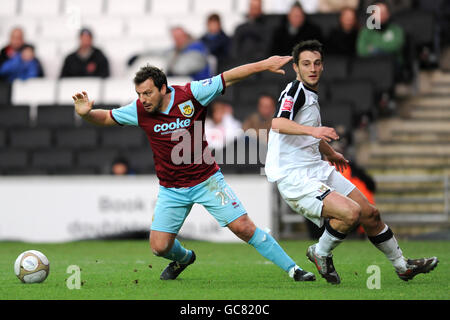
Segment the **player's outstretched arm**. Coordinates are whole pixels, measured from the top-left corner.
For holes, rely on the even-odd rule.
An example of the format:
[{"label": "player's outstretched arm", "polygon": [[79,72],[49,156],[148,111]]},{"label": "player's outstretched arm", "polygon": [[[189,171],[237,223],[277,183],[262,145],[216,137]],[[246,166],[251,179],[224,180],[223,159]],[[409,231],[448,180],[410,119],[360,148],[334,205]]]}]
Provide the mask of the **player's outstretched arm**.
[{"label": "player's outstretched arm", "polygon": [[225,81],[227,87],[233,84],[243,80],[248,77],[256,73],[267,71],[274,72],[282,75],[285,74],[285,71],[281,69],[283,66],[293,59],[292,56],[273,56],[266,59],[253,63],[242,65],[226,71],[222,74]]},{"label": "player's outstretched arm", "polygon": [[84,91],[81,93],[77,93],[72,97],[74,101],[75,110],[78,115],[84,120],[90,123],[101,126],[110,126],[118,124],[111,118],[109,110],[100,109],[92,110],[94,102],[89,100],[87,93]]},{"label": "player's outstretched arm", "polygon": [[296,122],[283,117],[279,117],[272,120],[272,129],[277,131],[282,134],[297,135],[309,135],[314,137],[320,139],[330,142],[330,141],[339,139],[339,137],[334,129],[329,127],[316,127],[301,125]]}]

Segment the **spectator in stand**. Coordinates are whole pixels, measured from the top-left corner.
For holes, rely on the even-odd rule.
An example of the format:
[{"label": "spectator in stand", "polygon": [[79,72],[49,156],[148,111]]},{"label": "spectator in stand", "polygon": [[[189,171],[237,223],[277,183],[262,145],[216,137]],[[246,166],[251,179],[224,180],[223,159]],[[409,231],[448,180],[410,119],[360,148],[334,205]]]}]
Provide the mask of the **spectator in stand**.
[{"label": "spectator in stand", "polygon": [[205,124],[205,135],[209,146],[213,149],[220,149],[232,142],[243,133],[240,121],[234,118],[232,106],[227,101],[215,100],[211,106],[211,116],[206,119]]},{"label": "spectator in stand", "polygon": [[[16,27],[11,30],[9,43],[0,51],[0,67],[7,61],[12,58],[16,56],[22,50],[26,44],[24,40],[24,33],[21,27]],[[42,77],[44,75],[42,66],[39,60],[35,57],[37,63],[39,67],[38,77]],[[27,56],[27,53],[24,54]]]},{"label": "spectator in stand", "polygon": [[[257,112],[252,114],[244,121],[243,126],[243,130],[246,131],[249,129],[253,129],[256,130],[256,137],[259,138],[264,133],[264,141],[267,145],[268,139],[268,135],[271,128],[272,122],[273,117],[276,110],[276,101],[271,95],[267,94],[261,94],[258,100],[257,108]],[[247,132],[246,134],[251,134],[251,132]],[[265,130],[263,133],[262,130]]]},{"label": "spectator in stand", "polygon": [[216,58],[219,65],[223,64],[224,61],[229,55],[231,40],[225,33],[222,28],[221,23],[220,16],[217,14],[211,14],[207,20],[207,32],[202,36],[201,40],[208,49],[210,53]]},{"label": "spectator in stand", "polygon": [[332,54],[336,54],[350,56],[354,56],[356,53],[356,41],[358,36],[359,28],[358,22],[355,9],[349,8],[345,8],[340,12],[339,23],[339,27],[332,30],[326,42],[327,44],[327,49],[328,53]]},{"label": "spectator in stand", "polygon": [[115,158],[112,164],[111,169],[111,174],[120,176],[127,175],[131,175],[135,174],[134,170],[130,168],[130,166],[128,160],[124,157],[118,156],[120,157]]},{"label": "spectator in stand", "polygon": [[[405,43],[405,35],[403,29],[398,25],[390,21],[390,12],[388,6],[383,2],[377,2],[374,4],[378,7],[380,24],[380,28],[369,29],[367,26],[361,29],[357,38],[357,52],[358,56],[363,57],[393,55],[396,59],[396,68],[398,72],[401,67],[403,62],[402,52],[403,54],[403,47]],[[373,15],[377,14],[377,11],[374,11]]]},{"label": "spectator in stand", "polygon": [[246,62],[262,59],[268,56],[270,49],[270,40],[272,31],[268,23],[267,16],[263,13],[262,6],[262,0],[249,0],[249,10],[247,14],[247,21],[237,26],[232,39],[231,54],[232,58],[238,58]]},{"label": "spectator in stand", "polygon": [[110,73],[108,60],[101,50],[93,46],[93,34],[88,28],[82,28],[79,34],[79,48],[74,52],[68,55],[65,59],[60,77],[100,77],[104,78],[109,77]]},{"label": "spectator in stand", "polygon": [[319,13],[337,13],[342,12],[345,8],[350,8],[356,11],[358,8],[360,0],[319,0],[318,9]]},{"label": "spectator in stand", "polygon": [[168,76],[189,76],[194,80],[202,80],[212,76],[207,58],[208,54],[208,50],[202,42],[194,39],[192,37],[183,27],[175,27],[171,29],[172,38],[175,44],[175,48],[168,53],[168,62],[167,64],[168,68],[167,72]]},{"label": "spectator in stand", "polygon": [[25,43],[24,40],[24,33],[22,29],[18,27],[16,27],[11,30],[9,43],[3,48],[2,49],[0,53],[0,65],[1,65],[6,61],[10,59],[17,53],[18,53]]},{"label": "spectator in stand", "polygon": [[284,21],[274,32],[271,43],[272,43],[271,52],[272,55],[290,55],[293,47],[302,40],[315,39],[323,42],[321,29],[317,26],[310,22],[308,20],[300,3],[297,0],[291,7]]},{"label": "spectator in stand", "polygon": [[26,44],[9,59],[2,64],[0,68],[0,77],[5,78],[7,81],[12,82],[17,79],[24,80],[31,78],[39,77],[41,73],[41,69],[40,64],[35,55],[33,45]]}]

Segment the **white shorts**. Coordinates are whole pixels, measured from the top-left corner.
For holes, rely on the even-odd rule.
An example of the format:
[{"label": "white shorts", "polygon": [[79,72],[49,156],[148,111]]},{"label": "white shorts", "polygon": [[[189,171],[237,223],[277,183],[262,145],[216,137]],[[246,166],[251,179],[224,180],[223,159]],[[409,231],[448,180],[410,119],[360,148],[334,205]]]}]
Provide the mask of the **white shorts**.
[{"label": "white shorts", "polygon": [[346,196],[356,187],[333,167],[323,160],[317,165],[292,170],[288,176],[277,181],[278,189],[282,197],[293,210],[311,221],[321,228],[323,224],[322,212],[323,200],[331,191],[336,191],[345,196]]}]

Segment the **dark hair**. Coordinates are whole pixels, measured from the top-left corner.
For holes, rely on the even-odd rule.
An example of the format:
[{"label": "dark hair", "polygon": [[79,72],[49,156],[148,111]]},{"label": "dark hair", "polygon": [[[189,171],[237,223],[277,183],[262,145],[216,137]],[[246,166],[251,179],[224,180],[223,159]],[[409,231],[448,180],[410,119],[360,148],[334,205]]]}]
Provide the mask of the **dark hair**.
[{"label": "dark hair", "polygon": [[84,27],[80,29],[79,35],[80,37],[84,34],[86,33],[87,34],[92,38],[93,37],[93,33],[92,32],[89,28]]},{"label": "dark hair", "polygon": [[322,43],[317,40],[313,39],[315,40],[308,40],[302,41],[295,46],[294,47],[292,52],[293,60],[294,58],[294,63],[298,65],[299,61],[299,56],[301,52],[306,51],[318,51],[321,55],[321,60],[323,61],[324,56],[323,55],[323,47]]},{"label": "dark hair", "polygon": [[35,47],[33,45],[29,44],[24,44],[19,50],[19,51],[23,51],[25,49],[30,48],[33,52],[35,51]]},{"label": "dark hair", "polygon": [[221,21],[220,16],[218,14],[214,13],[213,13],[209,15],[207,19],[208,23],[210,21],[216,21],[220,23]]},{"label": "dark hair", "polygon": [[295,1],[291,6],[290,10],[291,8],[291,10],[295,8],[298,8],[302,10],[303,11],[304,11],[302,6],[300,2],[299,1]]},{"label": "dark hair", "polygon": [[167,86],[167,78],[163,71],[157,67],[153,66],[147,64],[147,65],[144,66],[140,68],[140,69],[135,75],[134,81],[135,85],[138,85],[142,83],[148,79],[152,79],[154,83],[155,86],[160,90],[161,90],[163,84]]}]

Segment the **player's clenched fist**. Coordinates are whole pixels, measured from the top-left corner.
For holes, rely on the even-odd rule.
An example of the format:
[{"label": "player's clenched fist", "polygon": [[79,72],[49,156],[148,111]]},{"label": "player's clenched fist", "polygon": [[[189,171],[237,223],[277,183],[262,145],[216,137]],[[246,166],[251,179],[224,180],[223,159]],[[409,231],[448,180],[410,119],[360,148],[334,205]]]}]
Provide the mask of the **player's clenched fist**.
[{"label": "player's clenched fist", "polygon": [[95,101],[89,101],[88,94],[84,91],[81,93],[77,93],[73,96],[72,97],[74,101],[75,109],[78,115],[83,116],[88,114],[91,110],[93,106],[94,102]]},{"label": "player's clenched fist", "polygon": [[312,136],[318,139],[322,139],[328,142],[332,141],[330,140],[335,140],[339,139],[339,137],[334,128],[324,127],[314,127],[312,131]]}]

